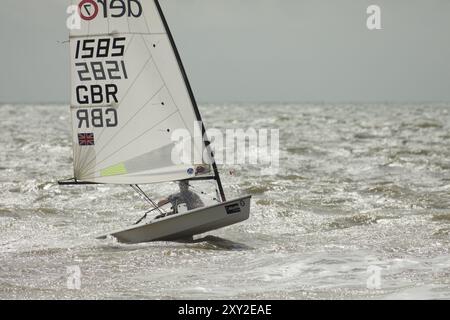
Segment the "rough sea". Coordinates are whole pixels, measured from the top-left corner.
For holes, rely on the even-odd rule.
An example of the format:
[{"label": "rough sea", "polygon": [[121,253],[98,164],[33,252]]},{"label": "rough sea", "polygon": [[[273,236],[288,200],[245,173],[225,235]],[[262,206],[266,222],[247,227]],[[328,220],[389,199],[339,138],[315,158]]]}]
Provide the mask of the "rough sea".
[{"label": "rough sea", "polygon": [[[137,220],[148,206],[128,186],[58,186],[57,179],[72,177],[72,155],[68,106],[0,105],[0,299],[409,299],[450,299],[450,104],[399,104],[345,105],[312,104],[204,105],[200,108],[208,128],[271,128],[280,130],[280,167],[277,174],[261,176],[259,165],[220,165],[224,187],[229,198],[242,194],[252,194],[251,216],[248,221],[200,236],[201,241],[194,243],[159,242],[131,245],[118,243],[112,238],[96,241],[96,236],[130,225]],[[176,189],[176,184],[142,186],[156,201]],[[81,277],[73,283],[73,270],[79,270]]]}]

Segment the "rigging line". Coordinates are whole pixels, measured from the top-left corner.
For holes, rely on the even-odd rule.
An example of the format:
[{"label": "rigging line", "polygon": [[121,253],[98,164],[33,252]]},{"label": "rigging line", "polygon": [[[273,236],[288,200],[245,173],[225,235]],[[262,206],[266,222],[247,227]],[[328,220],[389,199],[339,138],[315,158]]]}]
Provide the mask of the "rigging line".
[{"label": "rigging line", "polygon": [[[92,163],[93,159],[86,163],[89,159],[86,154],[86,157],[84,157],[80,168],[81,170]],[[128,51],[129,50],[134,39],[134,33],[128,43],[128,45],[125,50],[123,57],[125,60],[125,56]],[[103,127],[100,132],[100,133],[95,140],[100,141],[106,129],[106,127]],[[103,149],[103,147],[100,151],[96,152],[96,154],[100,153]],[[113,84],[113,82],[111,79],[111,84]],[[145,65],[142,67],[145,68]],[[122,101],[123,103],[123,98]],[[97,106],[92,106],[95,107]]]},{"label": "rigging line", "polygon": [[[146,218],[147,218],[147,215],[152,212],[156,210],[158,210],[161,208],[157,207],[152,209],[151,209],[145,212],[143,216],[136,222],[133,224],[137,225],[138,224]],[[165,211],[164,214],[160,213],[164,216],[168,214]]]},{"label": "rigging line", "polygon": [[154,206],[154,209],[157,209],[161,214],[165,214],[166,212],[159,207],[143,190],[139,187],[140,186],[136,184],[134,185],[130,185],[135,191],[139,193],[150,203]]},{"label": "rigging line", "polygon": [[154,206],[154,207],[158,207],[154,201],[139,187],[140,186],[136,184],[135,186],[137,189],[138,190],[142,193],[140,194],[143,194],[147,200],[151,202]]},{"label": "rigging line", "polygon": [[136,188],[136,185],[130,184],[130,186],[135,192],[139,194],[139,197],[140,195],[142,199],[149,203],[153,205],[153,203],[144,195]]},{"label": "rigging line", "polygon": [[156,208],[152,208],[154,209],[149,210],[146,212],[144,214],[139,220],[134,223],[134,225],[136,225],[143,221],[146,217],[147,218],[148,213],[152,212],[152,211],[156,210]]},{"label": "rigging line", "polygon": [[[160,209],[157,207],[155,208],[154,208],[145,212],[143,216],[136,222],[134,223],[135,225],[140,223],[141,221],[147,217],[148,213],[149,213],[157,209]],[[133,185],[129,185],[133,188],[134,191],[138,193],[142,200],[143,196]],[[145,198],[145,199],[147,202],[149,201]]]},{"label": "rigging line", "polygon": [[[132,86],[134,86],[134,85],[146,67],[150,59],[148,59],[143,66],[141,70],[134,80],[133,82],[128,89],[125,94],[122,100],[119,104],[120,105],[126,97],[130,91]],[[87,166],[91,164],[93,160],[92,160],[85,164],[85,166]],[[87,169],[83,170],[86,171],[86,170]],[[103,132],[102,130],[101,133]]]},{"label": "rigging line", "polygon": [[[141,34],[141,36],[144,42],[146,48],[149,54],[152,58],[152,61],[158,73],[166,88],[173,103],[178,110],[179,110],[180,116],[186,128],[190,127],[187,125],[182,113],[175,101],[172,94],[170,89],[165,80],[160,70],[157,65],[153,56],[148,46],[147,42]],[[175,59],[176,59],[176,57],[172,47],[171,46],[171,50],[173,54]],[[200,152],[200,155],[203,155],[203,150],[197,150],[197,152]],[[182,79],[182,82],[187,91],[186,85]],[[202,140],[204,144],[203,136]],[[198,144],[194,144],[194,146],[196,145]]]},{"label": "rigging line", "polygon": [[[103,145],[101,149],[96,152],[99,154],[100,154],[123,129],[127,127],[128,123],[129,125],[133,119],[150,103],[154,98],[164,87],[165,86],[162,87],[156,91],[156,93],[151,97],[134,113],[125,123],[120,129],[116,131],[112,137],[110,137],[108,141]],[[128,142],[129,143],[132,141]]]},{"label": "rigging line", "polygon": [[[175,111],[169,115],[165,118],[161,120],[161,121],[157,123],[149,129],[144,132],[138,136],[133,139],[133,140],[137,140],[138,139],[147,133],[151,131],[157,126],[165,121],[171,117],[175,114],[179,112],[177,111]],[[131,144],[134,141],[130,141],[130,142],[124,145],[120,148],[118,149],[114,152],[110,154],[106,157],[100,161],[95,164],[97,165],[107,160],[112,156],[119,152],[124,148]],[[94,173],[95,172],[89,172],[85,175],[90,175]],[[91,170],[96,167],[95,166],[94,164],[94,167],[90,167],[89,169],[86,170]]]}]

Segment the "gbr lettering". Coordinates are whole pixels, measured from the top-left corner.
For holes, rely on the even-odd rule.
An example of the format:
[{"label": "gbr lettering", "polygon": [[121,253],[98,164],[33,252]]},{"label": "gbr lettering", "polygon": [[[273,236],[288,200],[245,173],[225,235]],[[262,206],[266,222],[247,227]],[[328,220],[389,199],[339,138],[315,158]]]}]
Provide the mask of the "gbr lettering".
[{"label": "gbr lettering", "polygon": [[94,128],[111,127],[116,127],[118,123],[117,112],[114,108],[95,108],[90,110],[86,109],[79,109],[76,114],[78,121],[78,127],[79,129],[83,128],[88,129],[92,127]]},{"label": "gbr lettering", "polygon": [[103,85],[83,85],[77,86],[76,91],[77,102],[81,105],[106,104],[110,104],[114,102],[117,103],[119,102],[117,98],[118,90],[117,86],[114,84],[107,84]]}]

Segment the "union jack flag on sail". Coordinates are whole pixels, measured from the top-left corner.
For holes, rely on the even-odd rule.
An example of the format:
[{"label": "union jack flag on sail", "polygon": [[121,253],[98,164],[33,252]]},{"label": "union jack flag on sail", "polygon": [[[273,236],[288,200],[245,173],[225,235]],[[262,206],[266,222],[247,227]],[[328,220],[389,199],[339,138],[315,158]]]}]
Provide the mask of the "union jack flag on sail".
[{"label": "union jack flag on sail", "polygon": [[95,145],[94,134],[95,133],[79,133],[78,136],[78,141],[80,146],[91,146]]}]

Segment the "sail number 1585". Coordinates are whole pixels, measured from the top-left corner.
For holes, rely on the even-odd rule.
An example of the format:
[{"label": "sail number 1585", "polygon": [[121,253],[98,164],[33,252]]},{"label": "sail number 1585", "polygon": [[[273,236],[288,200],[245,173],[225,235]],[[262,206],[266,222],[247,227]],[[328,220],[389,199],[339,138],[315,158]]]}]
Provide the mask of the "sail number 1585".
[{"label": "sail number 1585", "polygon": [[76,44],[75,59],[105,58],[112,57],[120,57],[124,55],[125,49],[125,37],[120,37],[116,38],[108,38],[90,39],[78,40]]}]

